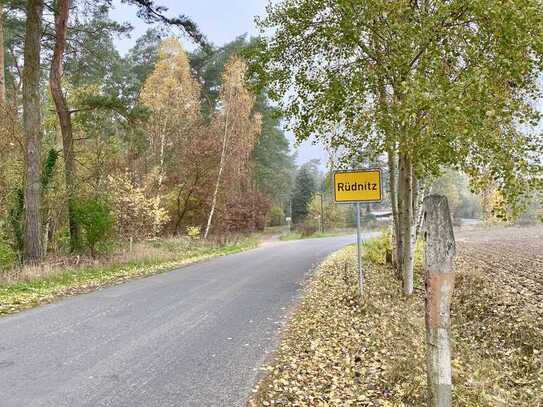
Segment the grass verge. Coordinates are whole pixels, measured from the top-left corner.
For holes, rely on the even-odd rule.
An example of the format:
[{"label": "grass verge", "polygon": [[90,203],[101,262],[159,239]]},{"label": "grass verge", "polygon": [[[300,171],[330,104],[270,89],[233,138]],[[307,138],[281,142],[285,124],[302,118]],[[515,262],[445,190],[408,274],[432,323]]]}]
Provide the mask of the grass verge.
[{"label": "grass verge", "polygon": [[[256,406],[426,406],[425,330],[424,325],[424,294],[421,289],[409,299],[402,296],[399,283],[393,276],[392,270],[378,261],[370,262],[369,252],[366,257],[367,288],[365,300],[360,304],[356,294],[355,247],[350,247],[330,256],[315,273],[299,307],[289,322],[274,362],[265,368],[267,374],[255,390],[255,395],[249,404]],[[457,281],[452,311],[454,406],[543,406],[543,321],[541,309],[536,309],[498,285],[486,275],[461,268],[457,270]]]},{"label": "grass verge", "polygon": [[38,271],[32,276],[22,279],[4,280],[0,285],[0,315],[10,314],[42,304],[51,302],[60,297],[84,293],[130,280],[170,271],[176,268],[215,257],[236,253],[256,247],[259,241],[254,237],[250,237],[236,242],[221,245],[207,244],[188,245],[184,242],[172,240],[154,242],[153,247],[138,259],[120,259],[109,264],[65,267],[45,273]]}]

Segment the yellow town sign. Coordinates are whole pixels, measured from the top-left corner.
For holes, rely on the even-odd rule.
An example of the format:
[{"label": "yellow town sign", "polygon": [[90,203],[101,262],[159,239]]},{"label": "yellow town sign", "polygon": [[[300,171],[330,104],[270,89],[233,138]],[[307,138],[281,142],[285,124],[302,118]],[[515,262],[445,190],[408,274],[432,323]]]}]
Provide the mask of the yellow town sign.
[{"label": "yellow town sign", "polygon": [[335,201],[339,203],[374,202],[382,202],[382,177],[380,169],[366,169],[364,170],[342,171],[335,172],[334,177],[334,189]]}]

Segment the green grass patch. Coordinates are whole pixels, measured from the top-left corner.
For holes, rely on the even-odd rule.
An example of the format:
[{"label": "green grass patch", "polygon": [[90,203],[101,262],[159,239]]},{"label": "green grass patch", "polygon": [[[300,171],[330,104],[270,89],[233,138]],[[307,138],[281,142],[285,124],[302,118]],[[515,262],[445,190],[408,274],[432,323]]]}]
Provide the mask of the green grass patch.
[{"label": "green grass patch", "polygon": [[78,267],[69,267],[53,271],[43,275],[31,276],[18,281],[4,282],[0,284],[0,315],[13,313],[42,304],[51,302],[57,298],[72,295],[93,291],[99,288],[114,285],[130,280],[169,271],[195,262],[239,252],[256,247],[258,242],[256,238],[252,237],[243,239],[237,242],[222,245],[206,244],[192,244],[173,239],[165,241],[157,241],[149,243],[153,250],[151,255],[145,255],[140,259],[123,261],[106,265],[94,265]]}]

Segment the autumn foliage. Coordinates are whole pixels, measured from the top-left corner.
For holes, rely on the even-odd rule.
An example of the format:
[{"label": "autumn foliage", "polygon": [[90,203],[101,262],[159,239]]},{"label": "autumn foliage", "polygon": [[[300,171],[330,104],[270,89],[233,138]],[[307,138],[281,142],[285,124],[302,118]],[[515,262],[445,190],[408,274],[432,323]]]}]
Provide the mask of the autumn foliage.
[{"label": "autumn foliage", "polygon": [[[114,220],[113,230],[117,240],[134,241],[167,235],[185,235],[188,227],[199,227],[204,232],[209,222],[209,234],[221,236],[232,233],[246,233],[264,228],[271,198],[257,190],[254,173],[253,152],[262,130],[262,119],[255,106],[255,97],[245,83],[246,63],[234,54],[227,60],[216,88],[218,97],[214,110],[203,112],[207,96],[186,52],[176,37],[164,39],[157,48],[156,59],[148,73],[142,80],[137,96],[131,103],[110,95],[116,92],[97,83],[73,84],[69,82],[63,84],[69,106],[80,107],[73,115],[73,132],[77,170],[77,200],[82,202],[97,199],[105,202]],[[10,241],[22,241],[24,200],[21,196],[24,168],[22,131],[15,107],[6,102],[1,106],[0,146],[8,158],[1,163],[0,188],[8,193],[0,195],[0,240],[17,249]],[[66,248],[65,241],[68,214],[67,187],[64,181],[63,154],[48,169],[50,183],[42,185],[42,241],[45,251]],[[58,156],[62,149],[58,139],[59,127],[52,105],[49,99],[43,124],[45,132],[44,146]]]}]

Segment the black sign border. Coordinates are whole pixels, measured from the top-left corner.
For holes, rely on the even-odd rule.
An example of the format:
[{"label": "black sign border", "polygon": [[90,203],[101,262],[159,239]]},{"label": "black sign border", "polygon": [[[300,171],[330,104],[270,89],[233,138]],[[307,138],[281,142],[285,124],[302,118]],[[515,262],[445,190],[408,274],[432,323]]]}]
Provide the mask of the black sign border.
[{"label": "black sign border", "polygon": [[[364,203],[382,203],[383,199],[383,172],[381,168],[365,168],[363,169],[343,170],[335,171],[333,180],[334,190],[334,200],[336,204],[341,204]],[[380,196],[379,200],[356,200],[344,201],[346,200],[339,201],[337,200],[336,191],[336,174],[355,173],[359,173],[361,172],[378,172],[379,174]]]}]

